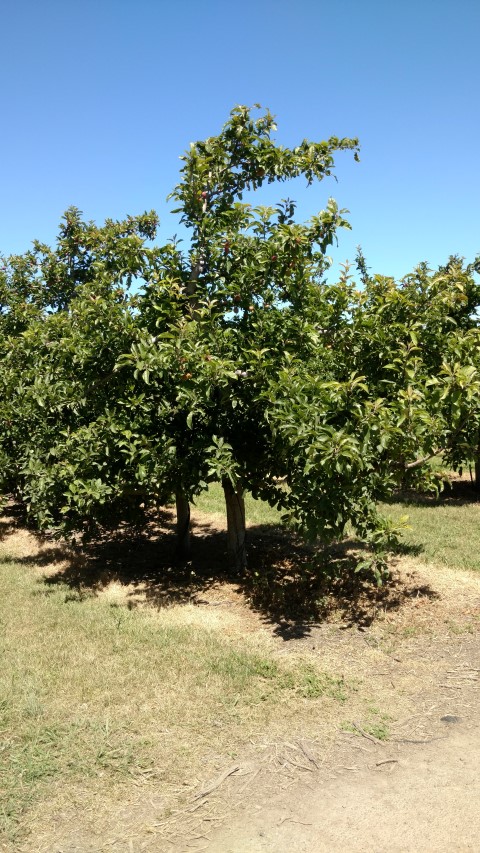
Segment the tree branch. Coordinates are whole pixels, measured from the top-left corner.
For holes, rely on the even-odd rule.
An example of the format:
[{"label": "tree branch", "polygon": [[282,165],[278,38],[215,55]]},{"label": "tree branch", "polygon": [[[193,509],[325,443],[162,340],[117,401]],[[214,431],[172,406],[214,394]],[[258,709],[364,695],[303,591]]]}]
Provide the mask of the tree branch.
[{"label": "tree branch", "polygon": [[[404,470],[412,470],[421,466],[436,456],[443,455],[447,449],[446,446],[442,448],[438,448],[434,451],[426,456],[420,459],[410,463],[404,466]],[[451,435],[449,441],[454,440],[465,426],[468,419],[466,416],[460,423],[455,430]]]}]

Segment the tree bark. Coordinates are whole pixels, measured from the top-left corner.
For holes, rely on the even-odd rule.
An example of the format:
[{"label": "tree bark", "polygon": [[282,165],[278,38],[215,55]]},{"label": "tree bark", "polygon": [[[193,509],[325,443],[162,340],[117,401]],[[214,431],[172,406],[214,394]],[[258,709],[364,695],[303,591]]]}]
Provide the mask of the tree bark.
[{"label": "tree bark", "polygon": [[474,461],[475,479],[475,488],[480,491],[480,430],[477,435],[477,450]]},{"label": "tree bark", "polygon": [[234,488],[229,480],[225,479],[222,483],[225,497],[227,518],[227,552],[229,563],[235,570],[241,573],[247,566],[246,542],[245,504],[244,502],[243,491],[240,487]]},{"label": "tree bark", "polygon": [[176,510],[177,518],[176,522],[177,540],[176,554],[179,559],[186,560],[190,558],[191,552],[190,521],[190,505],[184,493],[179,490],[176,494]]}]

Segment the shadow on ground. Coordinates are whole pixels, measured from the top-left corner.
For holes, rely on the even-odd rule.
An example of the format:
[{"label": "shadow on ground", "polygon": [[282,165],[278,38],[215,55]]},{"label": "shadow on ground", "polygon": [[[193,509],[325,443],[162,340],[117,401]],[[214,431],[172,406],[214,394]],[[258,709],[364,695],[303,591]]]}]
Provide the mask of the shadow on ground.
[{"label": "shadow on ground", "polygon": [[[287,640],[306,636],[312,627],[335,613],[345,625],[369,626],[378,612],[398,609],[410,597],[438,597],[432,588],[406,584],[393,574],[389,583],[380,587],[370,578],[355,572],[361,554],[359,543],[352,540],[319,553],[289,532],[274,525],[250,526],[248,533],[249,567],[243,576],[234,575],[227,567],[225,535],[205,515],[205,520],[195,521],[193,532],[193,560],[179,565],[175,558],[175,520],[173,514],[165,509],[141,527],[124,524],[77,548],[36,534],[39,550],[30,555],[8,557],[13,562],[50,568],[41,581],[44,592],[58,585],[67,586],[66,600],[82,600],[97,594],[114,581],[128,587],[127,606],[136,607],[141,599],[152,607],[161,608],[177,603],[208,604],[208,592],[220,583],[232,583],[239,596],[271,625],[275,633]],[[20,507],[8,508],[8,518],[0,519],[0,539],[26,528]]]},{"label": "shadow on ground", "polygon": [[407,505],[416,506],[462,506],[480,502],[480,491],[474,482],[464,479],[457,479],[445,484],[445,488],[438,496],[434,494],[426,494],[408,490],[396,492],[389,498],[382,499],[384,504],[402,503]]}]

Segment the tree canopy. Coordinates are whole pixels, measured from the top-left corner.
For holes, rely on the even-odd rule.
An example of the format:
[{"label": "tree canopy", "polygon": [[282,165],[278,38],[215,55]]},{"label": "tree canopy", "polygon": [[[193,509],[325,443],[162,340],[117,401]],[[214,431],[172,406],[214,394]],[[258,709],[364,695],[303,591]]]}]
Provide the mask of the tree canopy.
[{"label": "tree canopy", "polygon": [[274,206],[256,204],[263,185],[303,176],[310,185],[334,174],[334,154],[344,150],[358,157],[358,140],[336,138],[286,149],[272,138],[276,128],[272,115],[237,106],[219,135],[189,146],[172,199],[189,239],[158,245],[155,212],[99,226],[85,222],[74,207],[65,214],[54,249],[36,242],[27,254],[6,259],[0,274],[0,463],[3,490],[17,493],[38,525],[67,533],[106,524],[176,499],[180,554],[189,553],[189,503],[214,480],[224,484],[230,560],[240,569],[246,561],[243,493],[247,490],[282,509],[287,522],[306,535],[328,541],[341,536],[350,523],[365,540],[378,544],[390,536],[390,526],[378,515],[377,501],[401,483],[434,486],[429,458],[438,453],[459,466],[477,446],[480,415],[479,345],[476,313],[480,292],[474,269],[455,257],[435,273],[423,265],[401,282],[369,274],[361,252],[357,259],[361,285],[346,270],[335,285],[326,283],[327,251],[348,221],[333,199],[306,222],[296,222],[296,204],[287,197]]}]

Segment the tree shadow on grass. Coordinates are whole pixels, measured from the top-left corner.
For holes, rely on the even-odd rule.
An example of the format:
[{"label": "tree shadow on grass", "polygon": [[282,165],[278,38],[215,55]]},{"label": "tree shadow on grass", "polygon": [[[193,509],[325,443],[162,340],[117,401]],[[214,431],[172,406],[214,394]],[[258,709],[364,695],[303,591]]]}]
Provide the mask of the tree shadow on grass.
[{"label": "tree shadow on grass", "polygon": [[480,502],[480,491],[474,482],[464,479],[455,479],[445,485],[444,490],[438,495],[418,492],[411,490],[405,490],[396,492],[389,498],[381,499],[384,504],[392,504],[399,503],[417,507],[462,506]]},{"label": "tree shadow on grass", "polygon": [[209,530],[209,524],[197,525],[194,542],[195,560],[180,563],[175,557],[175,520],[172,513],[163,510],[152,520],[141,526],[123,524],[114,530],[107,530],[77,547],[55,545],[43,548],[35,558],[25,557],[23,561],[45,567],[60,563],[59,570],[44,575],[43,582],[47,585],[67,585],[72,592],[68,599],[89,597],[100,593],[112,583],[125,587],[127,606],[134,608],[144,599],[152,606],[160,608],[193,600],[198,593],[206,590],[217,581],[226,579],[223,536],[218,532]]},{"label": "tree shadow on grass", "polygon": [[21,504],[12,501],[8,501],[7,505],[2,507],[2,513],[0,516],[0,542],[10,535],[17,532],[22,529],[28,529],[28,525],[24,509]]},{"label": "tree shadow on grass", "polygon": [[[334,613],[347,625],[367,626],[373,622],[378,611],[399,609],[406,600],[413,596],[437,597],[429,587],[407,586],[396,577],[380,588],[370,576],[355,571],[362,555],[360,543],[352,540],[319,552],[285,529],[267,524],[253,526],[248,529],[249,566],[240,578],[227,567],[225,533],[207,518],[194,521],[193,561],[179,564],[175,557],[175,520],[172,512],[165,509],[141,527],[123,523],[114,531],[106,531],[80,548],[73,548],[43,536],[38,536],[39,549],[35,554],[9,558],[19,564],[30,564],[52,569],[40,580],[45,593],[54,587],[67,586],[65,600],[81,600],[97,595],[114,582],[125,588],[126,605],[131,609],[144,602],[158,609],[177,603],[210,604],[209,593],[221,583],[231,584],[239,597],[272,626],[275,633],[287,640],[306,636],[315,625],[326,620]],[[9,510],[8,532],[18,529],[22,522],[21,512],[13,513]]]},{"label": "tree shadow on grass", "polygon": [[[270,546],[259,548],[256,555],[254,546],[249,574],[243,587],[250,599],[252,607],[260,612],[268,622],[274,625],[274,633],[286,639],[297,639],[307,635],[313,626],[332,617],[340,618],[344,627],[365,627],[371,625],[379,612],[398,610],[410,597],[438,598],[438,594],[427,585],[407,584],[395,573],[380,587],[370,571],[358,571],[359,563],[364,561],[366,548],[359,541],[351,539],[316,552],[299,542],[292,544],[292,540],[283,541],[279,538]],[[400,544],[396,553],[418,553],[422,547]]]}]

